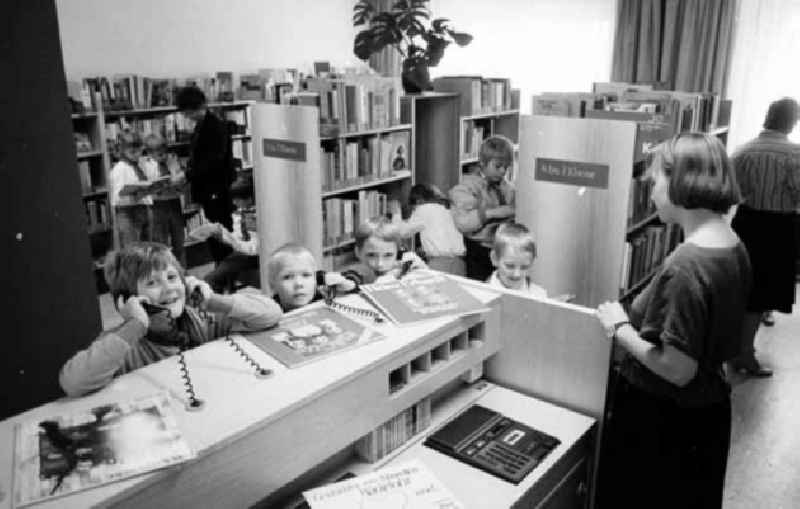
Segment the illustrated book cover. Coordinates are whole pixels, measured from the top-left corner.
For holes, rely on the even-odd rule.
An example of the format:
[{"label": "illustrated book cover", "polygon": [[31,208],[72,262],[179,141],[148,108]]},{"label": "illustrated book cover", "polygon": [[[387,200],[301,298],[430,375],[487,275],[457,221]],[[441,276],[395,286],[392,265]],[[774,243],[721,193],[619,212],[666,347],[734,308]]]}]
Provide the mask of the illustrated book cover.
[{"label": "illustrated book cover", "polygon": [[248,340],[290,368],[299,366],[337,352],[384,339],[383,335],[327,307],[310,307],[285,316],[276,327],[264,332],[247,336]]},{"label": "illustrated book cover", "polygon": [[20,423],[15,426],[14,461],[14,503],[18,507],[96,487],[183,462],[195,456],[183,436],[171,411],[169,399],[165,393],[126,402],[111,403],[80,412],[58,415],[32,422]]}]

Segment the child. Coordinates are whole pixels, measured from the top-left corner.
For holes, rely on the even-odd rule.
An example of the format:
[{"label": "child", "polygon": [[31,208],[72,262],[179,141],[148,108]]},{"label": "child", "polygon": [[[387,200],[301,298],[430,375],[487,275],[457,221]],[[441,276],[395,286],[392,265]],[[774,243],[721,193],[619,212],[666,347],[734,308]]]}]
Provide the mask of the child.
[{"label": "child", "polygon": [[450,190],[450,198],[453,205],[452,211],[456,227],[464,234],[466,252],[465,259],[467,276],[484,282],[493,270],[489,254],[492,244],[495,230],[500,222],[513,219],[514,213],[514,189],[504,178],[508,168],[513,164],[513,146],[507,138],[497,135],[489,137],[482,142],[479,154],[480,171],[475,174],[463,175],[461,182]]},{"label": "child", "polygon": [[455,225],[453,217],[448,207],[450,202],[433,186],[418,184],[412,187],[409,194],[409,204],[412,208],[410,219],[401,226],[404,236],[419,232],[422,247],[426,256],[429,268],[461,276],[467,274],[463,257],[465,251],[464,238]]},{"label": "child", "polygon": [[361,284],[368,284],[378,281],[394,279],[404,276],[402,272],[419,269],[428,269],[427,265],[416,254],[406,251],[398,261],[398,253],[400,249],[401,229],[400,225],[392,223],[384,217],[378,217],[367,220],[358,227],[355,236],[355,253],[360,262],[351,269],[341,272],[343,276],[354,280]]},{"label": "child", "polygon": [[[317,286],[316,274],[317,270],[317,264],[312,254],[307,248],[295,243],[287,243],[277,249],[271,254],[267,263],[270,288],[274,293],[273,299],[280,305],[284,312],[299,308],[324,297]],[[344,293],[358,290],[358,283],[335,272],[326,272],[325,277],[325,286],[335,286],[338,291]]]},{"label": "child", "polygon": [[486,281],[490,286],[517,290],[525,292],[536,298],[543,299],[547,298],[546,290],[530,281],[529,271],[536,256],[536,248],[534,240],[527,227],[517,223],[504,223],[499,226],[495,234],[493,246],[490,253],[490,259],[496,269]]},{"label": "child", "polygon": [[[276,324],[282,315],[279,305],[257,292],[244,292],[227,296],[215,294],[207,284],[191,276],[185,277],[181,266],[166,245],[156,243],[143,242],[130,244],[118,251],[109,253],[105,266],[105,276],[115,303],[125,321],[119,327],[102,333],[88,348],[75,354],[61,369],[59,383],[68,396],[79,396],[106,386],[117,376],[177,354],[182,346],[193,347],[205,343],[230,331],[251,331],[264,329]],[[202,296],[202,306],[211,314],[211,321],[203,320],[196,309],[188,306],[187,297],[198,287]]]},{"label": "child", "polygon": [[251,185],[241,180],[237,180],[229,191],[237,210],[232,216],[233,228],[232,232],[219,223],[211,223],[200,228],[203,229],[213,228],[212,237],[232,248],[233,252],[228,255],[204,278],[216,292],[221,293],[232,290],[236,281],[252,286],[259,287],[259,240],[257,234],[257,220],[253,200],[253,189]]},{"label": "child", "polygon": [[153,211],[152,240],[171,246],[174,255],[181,263],[185,263],[184,250],[184,227],[183,208],[179,186],[185,182],[185,175],[174,153],[167,153],[164,139],[156,134],[148,134],[144,140],[145,156],[140,160],[140,165],[147,176],[155,179],[169,177],[172,186],[153,195]]},{"label": "child", "polygon": [[120,196],[120,191],[125,187],[131,185],[141,185],[144,190],[152,181],[139,166],[142,144],[136,131],[126,130],[119,134],[120,159],[112,168],[109,175],[111,192],[110,201],[114,210],[120,246],[123,247],[131,242],[149,239],[149,207],[153,204],[152,199],[149,195],[139,192]]}]

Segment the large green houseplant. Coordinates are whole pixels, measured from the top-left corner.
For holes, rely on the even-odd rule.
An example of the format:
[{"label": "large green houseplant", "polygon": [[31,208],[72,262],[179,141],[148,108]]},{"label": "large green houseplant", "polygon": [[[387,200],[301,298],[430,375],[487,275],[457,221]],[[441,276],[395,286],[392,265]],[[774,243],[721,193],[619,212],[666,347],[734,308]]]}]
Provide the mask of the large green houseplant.
[{"label": "large green houseplant", "polygon": [[366,61],[373,54],[389,46],[396,48],[403,58],[401,75],[404,89],[408,94],[431,89],[429,68],[438,65],[447,46],[452,43],[462,46],[469,44],[473,37],[469,34],[452,29],[447,18],[436,18],[431,20],[432,16],[427,4],[430,0],[396,0],[388,11],[378,11],[374,6],[374,0],[358,0],[354,7],[354,27],[365,26],[356,35],[354,43],[354,53],[360,59]]}]

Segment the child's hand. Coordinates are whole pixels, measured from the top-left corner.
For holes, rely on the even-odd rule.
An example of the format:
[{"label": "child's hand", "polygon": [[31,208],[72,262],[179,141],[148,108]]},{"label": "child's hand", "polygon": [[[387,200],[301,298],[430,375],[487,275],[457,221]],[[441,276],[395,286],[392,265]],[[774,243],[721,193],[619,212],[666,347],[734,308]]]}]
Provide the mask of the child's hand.
[{"label": "child's hand", "polygon": [[609,337],[613,337],[614,325],[618,323],[628,321],[628,317],[622,305],[618,302],[606,302],[599,305],[596,314],[600,320]]},{"label": "child's hand", "polygon": [[420,257],[413,251],[405,251],[399,263],[403,264],[407,262],[412,262],[408,271],[409,272],[420,269],[427,269],[428,267],[424,260]]},{"label": "child's hand", "polygon": [[487,219],[495,219],[493,220],[512,218],[515,214],[515,210],[513,206],[507,205],[502,205],[494,208],[487,209],[485,214]]},{"label": "child's hand", "polygon": [[150,324],[149,316],[142,306],[141,302],[149,302],[148,298],[136,295],[130,297],[126,300],[120,295],[117,301],[117,309],[125,321],[134,319],[142,323],[147,328]]},{"label": "child's hand", "polygon": [[337,289],[337,291],[344,292],[348,292],[354,290],[356,287],[356,283],[351,280],[346,278],[337,272],[325,272],[325,285],[330,287],[331,286],[335,286]]},{"label": "child's hand", "polygon": [[[208,283],[193,276],[187,276],[185,279],[185,283],[188,295],[193,295],[198,288],[202,298],[200,302],[208,302],[214,294],[213,290]],[[195,306],[199,303],[187,302],[188,305]]]}]

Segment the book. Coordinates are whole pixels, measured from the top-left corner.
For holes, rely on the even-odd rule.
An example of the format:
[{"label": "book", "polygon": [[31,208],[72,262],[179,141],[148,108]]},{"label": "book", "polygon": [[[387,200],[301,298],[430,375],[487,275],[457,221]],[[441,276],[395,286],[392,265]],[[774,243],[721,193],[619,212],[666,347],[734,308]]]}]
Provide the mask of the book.
[{"label": "book", "polygon": [[354,508],[397,509],[460,509],[464,507],[429,469],[420,460],[412,460],[407,462],[390,465],[376,471],[353,478],[306,491],[302,494],[312,509],[350,509]]},{"label": "book", "polygon": [[249,341],[288,367],[293,368],[324,357],[337,352],[385,339],[385,336],[327,307],[310,306],[286,315],[275,328],[261,333],[247,336]]},{"label": "book", "polygon": [[391,165],[391,172],[397,172],[410,169],[409,160],[409,154],[408,150],[410,137],[410,133],[407,131],[398,131],[390,133],[389,138],[391,145],[390,153]]},{"label": "book", "polygon": [[119,196],[125,196],[139,194],[153,194],[170,190],[178,191],[184,187],[184,183],[173,183],[169,177],[163,177],[153,181],[151,181],[124,185],[119,192]]},{"label": "book", "polygon": [[92,488],[186,461],[195,456],[183,436],[171,411],[169,397],[165,392],[136,400],[108,404],[92,408],[86,411],[52,416],[46,419],[16,424],[14,448],[14,504],[18,507]]},{"label": "book", "polygon": [[471,294],[457,282],[442,274],[428,271],[418,271],[400,280],[370,284],[361,286],[362,293],[366,299],[383,313],[393,322],[400,325],[408,324],[443,316],[472,314],[487,311],[488,307]]}]

